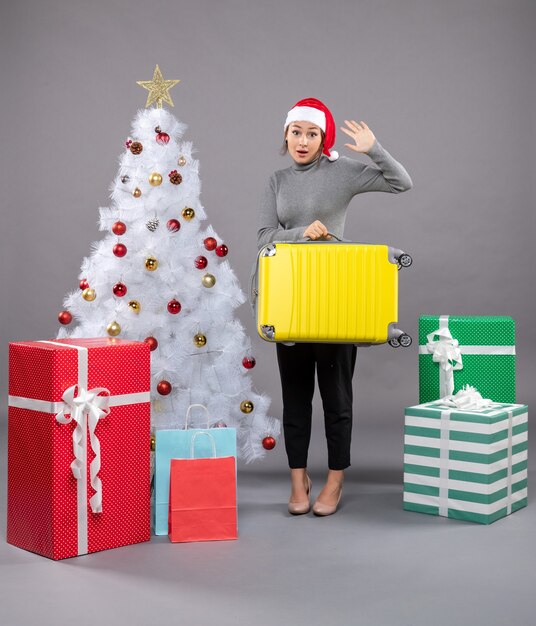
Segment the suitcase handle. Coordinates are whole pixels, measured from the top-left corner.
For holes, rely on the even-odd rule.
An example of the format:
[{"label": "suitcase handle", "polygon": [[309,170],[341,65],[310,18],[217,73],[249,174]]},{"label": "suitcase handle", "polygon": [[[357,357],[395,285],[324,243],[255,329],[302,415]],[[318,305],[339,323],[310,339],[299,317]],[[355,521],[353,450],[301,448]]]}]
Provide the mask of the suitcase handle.
[{"label": "suitcase handle", "polygon": [[[352,243],[348,240],[340,238],[336,235],[334,233],[328,232],[327,234],[339,242]],[[325,242],[328,241],[324,239],[314,240],[313,240],[309,237],[307,237],[302,240],[305,241]]]},{"label": "suitcase handle", "polygon": [[258,295],[257,290],[255,287],[257,280],[257,269],[258,265],[256,261],[253,267],[250,275],[249,286],[249,301],[252,308],[253,315],[255,318],[255,303]]}]

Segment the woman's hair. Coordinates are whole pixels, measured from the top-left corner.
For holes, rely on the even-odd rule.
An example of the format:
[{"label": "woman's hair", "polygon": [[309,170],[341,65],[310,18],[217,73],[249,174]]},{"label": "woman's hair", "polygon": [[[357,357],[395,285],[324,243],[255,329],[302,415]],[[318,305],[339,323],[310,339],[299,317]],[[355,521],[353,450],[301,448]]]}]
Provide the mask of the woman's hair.
[{"label": "woman's hair", "polygon": [[[320,128],[321,138],[321,142],[317,156],[314,158],[317,160],[317,164],[321,163],[320,162],[324,147],[325,136],[325,132]],[[287,126],[284,136],[284,141],[280,150],[280,154],[284,156],[288,151],[288,146],[286,137],[288,132],[289,126]]]}]

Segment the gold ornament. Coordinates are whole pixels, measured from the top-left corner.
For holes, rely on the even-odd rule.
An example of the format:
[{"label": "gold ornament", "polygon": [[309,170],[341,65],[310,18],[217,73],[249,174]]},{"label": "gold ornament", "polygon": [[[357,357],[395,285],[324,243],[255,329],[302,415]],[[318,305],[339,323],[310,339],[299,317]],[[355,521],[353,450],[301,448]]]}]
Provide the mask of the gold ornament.
[{"label": "gold ornament", "polygon": [[157,172],[154,172],[150,174],[149,178],[149,182],[151,186],[159,186],[162,182],[162,175]]},{"label": "gold ornament", "polygon": [[185,207],[182,212],[182,216],[185,220],[190,221],[195,217],[195,210],[189,207]]},{"label": "gold ornament", "polygon": [[137,187],[136,187],[132,193],[132,194],[135,198],[139,198],[142,194],[141,190]]},{"label": "gold ornament", "polygon": [[140,301],[132,300],[127,303],[131,310],[137,314],[139,314],[139,313],[141,309],[141,304],[138,302]]},{"label": "gold ornament", "polygon": [[173,102],[169,93],[170,89],[180,82],[180,80],[164,80],[158,65],[156,65],[152,81],[137,81],[137,84],[149,91],[146,104],[146,108],[149,108],[152,103],[156,102],[157,108],[162,109],[162,100],[171,106],[174,106]]},{"label": "gold ornament", "polygon": [[207,339],[206,341],[206,336],[200,333],[199,333],[194,336],[194,344],[198,347],[202,347],[206,345]]},{"label": "gold ornament", "polygon": [[107,331],[110,336],[114,337],[120,334],[121,332],[121,326],[115,321],[114,321],[107,325]]},{"label": "gold ornament", "polygon": [[202,278],[202,282],[203,286],[207,288],[211,288],[215,285],[216,281],[216,279],[212,274],[208,273],[206,273]]},{"label": "gold ornament", "polygon": [[145,266],[148,271],[155,271],[158,267],[158,261],[153,257],[148,257],[145,261]]},{"label": "gold ornament", "polygon": [[240,404],[240,408],[242,412],[248,414],[252,412],[254,408],[254,406],[252,402],[248,400],[245,400]]},{"label": "gold ornament", "polygon": [[178,160],[178,164],[181,168],[182,167],[187,163],[186,158],[182,155],[181,155]]},{"label": "gold ornament", "polygon": [[90,288],[85,288],[82,293],[82,297],[87,301],[94,301],[96,298],[96,293],[94,289]]},{"label": "gold ornament", "polygon": [[151,452],[154,452],[156,448],[156,438],[154,434],[151,434],[150,441],[150,448]]}]

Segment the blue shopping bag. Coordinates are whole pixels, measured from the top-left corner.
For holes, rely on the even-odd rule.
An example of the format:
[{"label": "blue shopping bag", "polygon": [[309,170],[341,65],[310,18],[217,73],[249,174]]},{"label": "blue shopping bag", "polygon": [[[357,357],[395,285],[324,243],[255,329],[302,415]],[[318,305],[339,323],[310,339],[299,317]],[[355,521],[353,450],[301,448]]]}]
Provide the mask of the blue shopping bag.
[{"label": "blue shopping bag", "polygon": [[[194,404],[187,409],[184,429],[162,430],[156,432],[155,459],[155,535],[168,535],[170,472],[171,459],[189,459],[192,439],[196,433],[207,432],[208,428],[208,411],[204,405]],[[216,449],[216,457],[236,457],[236,428],[210,428],[210,433]],[[188,423],[190,412],[193,407],[201,407],[207,412],[207,429],[188,429]],[[213,457],[212,445],[208,438],[202,438],[196,444],[196,458],[209,458]]]}]

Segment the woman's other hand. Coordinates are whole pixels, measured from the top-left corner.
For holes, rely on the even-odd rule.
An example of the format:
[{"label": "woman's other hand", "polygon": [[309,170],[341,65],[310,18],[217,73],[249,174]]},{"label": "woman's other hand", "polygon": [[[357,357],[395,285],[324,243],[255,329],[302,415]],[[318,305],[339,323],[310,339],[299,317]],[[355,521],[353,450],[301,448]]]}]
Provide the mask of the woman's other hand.
[{"label": "woman's other hand", "polygon": [[318,220],[316,220],[311,224],[307,227],[303,234],[304,239],[308,237],[313,240],[322,238],[327,239],[333,238],[328,234],[328,230],[324,224]]},{"label": "woman's other hand", "polygon": [[365,122],[362,121],[358,123],[353,120],[352,121],[344,120],[347,127],[340,127],[340,129],[354,140],[355,144],[345,144],[345,146],[357,152],[366,154],[373,146],[376,140],[375,136]]}]

